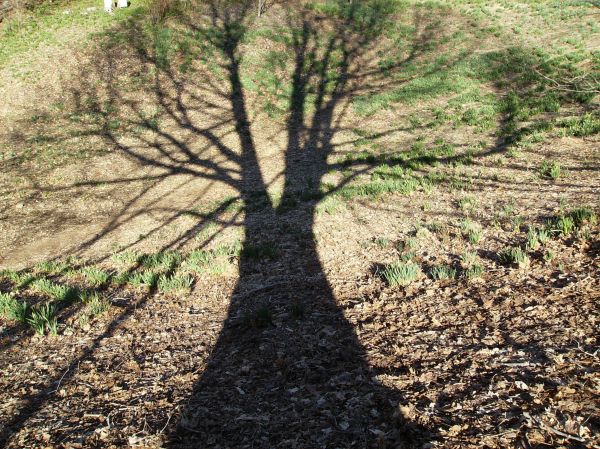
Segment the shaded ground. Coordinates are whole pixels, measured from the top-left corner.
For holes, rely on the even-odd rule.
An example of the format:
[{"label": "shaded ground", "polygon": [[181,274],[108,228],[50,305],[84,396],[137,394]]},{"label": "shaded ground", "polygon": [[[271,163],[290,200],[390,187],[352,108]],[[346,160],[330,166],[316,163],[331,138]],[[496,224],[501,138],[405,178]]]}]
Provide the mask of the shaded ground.
[{"label": "shaded ground", "polygon": [[[544,75],[561,76],[576,68],[547,63],[536,51],[511,47],[497,51],[495,30],[483,32],[455,9],[380,2],[352,5],[332,2],[289,10],[276,4],[256,23],[252,4],[216,3],[165,26],[149,27],[137,16],[98,40],[110,51],[90,54],[61,106],[13,121],[3,175],[2,263],[11,269],[46,261],[26,270],[2,272],[3,315],[21,299],[30,304],[28,323],[44,302],[55,304],[58,336],[39,337],[18,320],[2,319],[2,441],[9,447],[424,447],[591,446],[598,443],[598,224],[598,119],[594,95],[548,89]],[[396,261],[415,264],[421,273],[404,287],[389,285],[382,273]],[[522,249],[527,257],[519,264],[502,257],[505,248]],[[436,266],[455,270],[448,280],[434,276]]]}]

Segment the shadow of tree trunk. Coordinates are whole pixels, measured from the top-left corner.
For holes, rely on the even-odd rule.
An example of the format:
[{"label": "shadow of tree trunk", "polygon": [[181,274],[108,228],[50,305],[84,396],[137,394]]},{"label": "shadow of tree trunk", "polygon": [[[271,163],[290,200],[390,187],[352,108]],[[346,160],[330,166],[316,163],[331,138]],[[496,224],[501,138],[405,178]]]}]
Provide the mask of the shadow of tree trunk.
[{"label": "shadow of tree trunk", "polygon": [[[221,47],[228,60],[228,78],[231,88],[230,100],[242,152],[241,171],[242,198],[262,198],[263,207],[254,208],[246,201],[244,224],[245,237],[239,269],[239,280],[229,305],[227,317],[211,357],[182,415],[178,428],[169,437],[169,447],[408,447],[418,432],[404,423],[398,413],[399,392],[386,388],[376,380],[352,326],[339,308],[319,258],[315,232],[315,201],[297,202],[301,197],[319,185],[328,168],[326,160],[332,149],[331,139],[335,132],[334,116],[341,99],[347,94],[350,67],[369,41],[369,37],[353,36],[348,32],[353,17],[347,17],[323,45],[308,18],[303,17],[293,37],[294,67],[288,118],[286,123],[287,145],[285,151],[284,192],[277,208],[269,199],[266,185],[261,176],[255,145],[252,138],[240,75],[238,50],[244,8],[237,9],[238,16],[233,18],[229,9],[220,10],[214,5],[214,24],[222,29]],[[316,89],[315,112],[309,126],[304,125],[308,86]],[[330,78],[334,51],[340,55],[336,63],[336,77]]]}]

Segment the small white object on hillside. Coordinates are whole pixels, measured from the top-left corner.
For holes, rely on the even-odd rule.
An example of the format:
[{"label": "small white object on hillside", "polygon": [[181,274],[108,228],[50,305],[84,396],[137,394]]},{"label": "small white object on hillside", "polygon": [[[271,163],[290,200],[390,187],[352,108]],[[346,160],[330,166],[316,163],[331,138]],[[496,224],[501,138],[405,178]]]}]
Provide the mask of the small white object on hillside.
[{"label": "small white object on hillside", "polygon": [[[114,0],[104,0],[104,10],[107,12],[111,13],[114,5]],[[117,0],[117,7],[120,8],[126,8],[128,5],[128,0]]]}]

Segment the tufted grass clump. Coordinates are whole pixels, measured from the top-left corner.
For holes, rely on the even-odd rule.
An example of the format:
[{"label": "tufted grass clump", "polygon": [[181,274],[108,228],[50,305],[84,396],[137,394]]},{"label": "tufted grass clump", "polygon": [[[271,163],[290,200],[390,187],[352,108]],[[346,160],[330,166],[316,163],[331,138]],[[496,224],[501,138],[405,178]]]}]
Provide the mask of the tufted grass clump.
[{"label": "tufted grass clump", "polygon": [[55,315],[56,313],[56,309],[54,305],[46,302],[36,307],[32,308],[30,316],[27,319],[27,321],[38,335],[43,335],[47,332],[56,336],[58,323]]},{"label": "tufted grass clump", "polygon": [[16,321],[21,323],[25,323],[27,319],[29,308],[25,301],[18,301],[15,297],[5,293],[0,293],[0,316],[1,316],[11,321]]},{"label": "tufted grass clump", "polygon": [[32,283],[36,280],[36,277],[28,273],[11,270],[3,270],[0,274],[0,279],[4,279],[9,281],[14,284],[15,288],[19,289],[28,287]]},{"label": "tufted grass clump", "polygon": [[482,265],[478,264],[474,264],[465,270],[465,277],[469,280],[477,279],[481,277],[484,273],[484,269]]},{"label": "tufted grass clump", "polygon": [[545,228],[546,232],[550,232],[557,233],[563,236],[569,236],[576,230],[588,225],[593,225],[597,223],[597,216],[590,208],[584,207],[579,207],[566,214],[553,219],[548,222]]},{"label": "tufted grass clump", "polygon": [[539,235],[537,230],[533,228],[528,229],[527,238],[527,242],[526,247],[531,250],[535,250],[540,246],[540,242]]},{"label": "tufted grass clump", "polygon": [[96,292],[86,292],[80,295],[81,300],[85,305],[85,314],[89,317],[93,317],[98,316],[104,313],[110,309],[110,303],[107,299],[102,297]]},{"label": "tufted grass clump", "polygon": [[468,266],[472,266],[477,260],[477,252],[473,251],[465,250],[463,254],[461,256],[461,260],[464,265]]},{"label": "tufted grass clump", "polygon": [[441,280],[454,279],[456,276],[456,269],[448,265],[440,265],[432,268],[431,271],[431,275],[434,280]]},{"label": "tufted grass clump", "polygon": [[35,291],[46,295],[55,300],[59,301],[70,302],[77,298],[78,292],[75,288],[60,284],[55,283],[46,278],[40,278],[35,280],[31,283],[30,288]]},{"label": "tufted grass clump", "polygon": [[202,250],[195,250],[189,253],[189,254],[183,263],[182,266],[191,271],[197,273],[201,273],[207,270],[210,266],[217,256],[214,251]]},{"label": "tufted grass clump", "polygon": [[568,215],[574,222],[575,226],[579,228],[586,224],[596,224],[597,220],[597,215],[589,208],[585,207],[581,207],[571,211]]},{"label": "tufted grass clump", "polygon": [[383,278],[386,280],[389,286],[406,286],[417,279],[421,272],[420,266],[416,263],[408,261],[402,261],[400,260],[386,266],[382,273]]},{"label": "tufted grass clump", "polygon": [[516,264],[520,268],[524,268],[530,265],[530,261],[529,257],[525,251],[518,247],[512,247],[501,250],[498,254],[499,260],[505,264]]},{"label": "tufted grass clump", "polygon": [[179,292],[188,290],[192,287],[193,283],[193,277],[189,275],[185,274],[171,276],[161,275],[158,280],[157,286],[159,291],[164,292]]},{"label": "tufted grass clump", "polygon": [[81,269],[80,268],[80,272],[89,284],[94,287],[100,287],[105,284],[110,280],[110,274],[96,267],[85,267]]},{"label": "tufted grass clump", "polygon": [[542,178],[552,179],[553,180],[557,180],[561,175],[561,167],[560,163],[547,161],[545,159],[541,164],[538,170],[539,174]]},{"label": "tufted grass clump", "polygon": [[146,271],[137,272],[129,276],[128,283],[134,287],[143,288],[147,288],[151,289],[156,287],[158,281],[159,275],[149,270],[144,270]]},{"label": "tufted grass clump", "polygon": [[182,256],[180,252],[176,251],[163,251],[152,254],[147,254],[140,257],[139,261],[142,267],[157,273],[173,272],[182,260]]}]

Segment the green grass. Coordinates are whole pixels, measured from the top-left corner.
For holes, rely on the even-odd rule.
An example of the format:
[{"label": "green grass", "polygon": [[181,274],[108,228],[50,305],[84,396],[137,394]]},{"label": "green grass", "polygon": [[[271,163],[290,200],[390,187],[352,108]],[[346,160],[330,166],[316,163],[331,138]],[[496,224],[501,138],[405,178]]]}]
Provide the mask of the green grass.
[{"label": "green grass", "polygon": [[524,268],[529,266],[530,262],[529,257],[525,251],[518,247],[510,247],[502,250],[498,253],[498,257],[501,263],[509,265],[516,265],[520,268]]},{"label": "green grass", "polygon": [[461,256],[461,261],[467,266],[472,266],[477,260],[477,254],[475,251],[465,250],[463,254]]},{"label": "green grass", "polygon": [[0,293],[0,316],[12,321],[16,321],[21,323],[25,323],[28,316],[29,308],[26,302],[17,300],[14,296],[4,293]]},{"label": "green grass", "polygon": [[8,281],[12,282],[17,289],[25,288],[35,281],[36,277],[30,273],[11,270],[3,270],[0,274],[0,278],[10,280]]},{"label": "green grass", "polygon": [[573,210],[569,212],[568,216],[574,221],[575,226],[579,228],[586,224],[591,224],[593,225],[597,223],[597,216],[595,212],[591,209],[586,207],[581,207]]},{"label": "green grass", "polygon": [[526,248],[532,250],[536,250],[540,245],[540,239],[538,230],[534,229],[535,228],[531,228],[528,230],[527,237],[527,241]]},{"label": "green grass", "polygon": [[110,309],[111,305],[109,301],[105,298],[101,296],[98,292],[92,291],[88,291],[80,293],[80,298],[85,306],[84,310],[84,314],[88,317],[95,317],[100,315],[104,313]]},{"label": "green grass", "polygon": [[401,286],[406,286],[417,279],[421,273],[420,265],[412,262],[400,260],[388,265],[382,270],[382,276],[391,287],[400,285]]},{"label": "green grass", "polygon": [[561,167],[560,163],[547,161],[545,159],[541,164],[538,170],[539,173],[542,178],[548,178],[553,180],[557,180],[561,175]]},{"label": "green grass", "polygon": [[443,280],[452,279],[456,278],[456,269],[448,265],[440,265],[432,268],[431,271],[431,275],[434,280]]},{"label": "green grass", "polygon": [[80,274],[85,278],[88,284],[94,287],[100,287],[104,285],[109,281],[111,277],[109,273],[100,269],[96,267],[91,266],[89,267],[85,267],[79,270]]},{"label": "green grass", "polygon": [[478,264],[473,264],[465,270],[465,277],[469,280],[471,280],[481,278],[484,272],[484,269],[482,265]]},{"label": "green grass", "polygon": [[49,303],[44,303],[32,308],[30,315],[27,319],[27,323],[31,326],[38,335],[44,335],[47,331],[53,335],[57,335],[57,327],[58,325],[56,315],[56,309],[54,305]]},{"label": "green grass", "polygon": [[128,284],[138,288],[146,288],[151,289],[156,287],[159,278],[158,274],[154,272],[149,270],[144,270],[146,271],[136,272],[130,275],[128,280]]},{"label": "green grass", "polygon": [[404,195],[409,195],[416,191],[421,184],[420,180],[412,177],[402,179],[393,179],[377,180],[366,183],[352,184],[346,185],[335,192],[335,196],[345,200],[350,200],[354,198],[361,197],[372,199],[376,199],[385,194],[394,193],[400,193]]},{"label": "green grass", "polygon": [[583,116],[570,118],[562,121],[559,124],[561,131],[564,136],[584,137],[600,133],[600,114],[585,113]]},{"label": "green grass", "polygon": [[159,273],[170,272],[175,270],[179,266],[183,259],[182,253],[175,251],[165,251],[151,254],[142,255],[139,260],[140,265],[144,268]]},{"label": "green grass", "polygon": [[59,274],[69,269],[70,265],[66,263],[62,263],[53,261],[45,261],[38,263],[35,267],[35,271],[41,274],[52,275]]},{"label": "green grass", "polygon": [[130,266],[134,264],[139,260],[139,256],[136,252],[132,251],[122,251],[124,252],[117,253],[112,255],[111,260],[116,263],[123,266]]},{"label": "green grass", "polygon": [[190,290],[193,284],[194,280],[190,275],[184,274],[180,274],[178,275],[169,276],[165,275],[161,275],[158,280],[157,285],[159,291],[164,293],[169,292],[182,292]]},{"label": "green grass", "polygon": [[[78,30],[85,30],[84,39],[78,38],[78,44],[107,29],[116,22],[121,22],[132,16],[140,13],[145,7],[145,0],[125,9],[117,9],[113,15],[104,13],[102,4],[89,0],[77,0],[66,5],[62,3],[57,5],[50,3],[41,3],[31,10],[8,19],[0,28],[0,67],[16,61],[19,56],[19,64],[24,64],[29,59],[27,55],[42,45],[48,45],[63,46],[72,45],[65,36],[72,35]],[[87,8],[96,8],[93,11]]]},{"label": "green grass", "polygon": [[336,195],[326,196],[317,206],[316,209],[317,214],[327,213],[329,215],[334,215],[346,209],[344,202]]},{"label": "green grass", "polygon": [[36,292],[44,294],[50,297],[51,299],[59,301],[70,302],[77,298],[78,293],[76,288],[65,285],[55,283],[46,278],[39,278],[32,282],[30,286],[30,289]]},{"label": "green grass", "polygon": [[384,248],[389,246],[391,242],[390,241],[388,238],[382,237],[378,237],[373,240],[373,241],[375,245],[381,248]]}]

